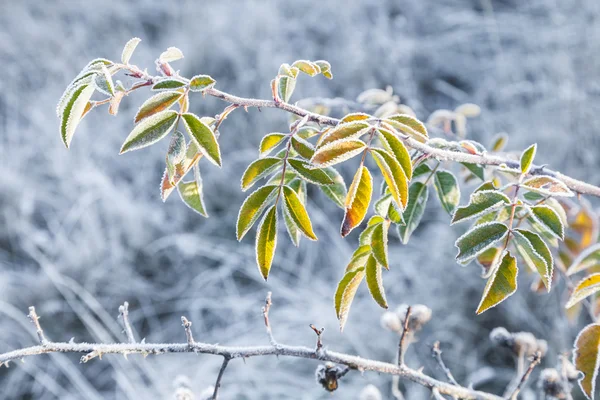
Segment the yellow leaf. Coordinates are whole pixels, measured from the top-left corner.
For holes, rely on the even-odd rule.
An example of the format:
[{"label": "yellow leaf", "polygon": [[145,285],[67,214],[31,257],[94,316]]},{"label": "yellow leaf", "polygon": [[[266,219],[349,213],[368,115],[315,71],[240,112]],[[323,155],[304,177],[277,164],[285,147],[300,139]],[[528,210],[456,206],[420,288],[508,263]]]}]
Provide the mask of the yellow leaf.
[{"label": "yellow leaf", "polygon": [[590,275],[586,277],[577,284],[574,289],[570,297],[565,306],[565,308],[570,308],[584,299],[600,291],[600,273],[596,273]]},{"label": "yellow leaf", "polygon": [[312,240],[318,240],[314,232],[307,212],[302,202],[295,191],[291,188],[284,185],[283,190],[285,207],[289,215],[295,224],[305,236]]},{"label": "yellow leaf", "polygon": [[387,269],[389,269],[388,258],[388,235],[389,221],[384,221],[380,224],[376,225],[371,236],[371,243],[373,254],[377,262]]},{"label": "yellow leaf", "polygon": [[336,313],[338,319],[340,323],[340,331],[343,331],[353,299],[360,284],[365,276],[365,267],[361,267],[354,270],[347,272],[339,283],[334,298]]},{"label": "yellow leaf", "polygon": [[347,195],[345,205],[345,213],[341,228],[341,235],[344,237],[348,235],[352,230],[362,222],[368,210],[372,194],[372,178],[368,169],[363,165],[356,173]]},{"label": "yellow leaf", "polygon": [[583,378],[579,379],[579,384],[582,390],[589,399],[593,400],[594,398],[596,383],[596,379],[600,365],[600,324],[590,324],[583,329],[576,338],[574,346],[574,354],[573,358],[576,369],[580,371],[584,374]]},{"label": "yellow leaf", "polygon": [[516,260],[507,250],[503,256],[499,265],[488,280],[480,303],[477,310],[477,314],[480,314],[489,309],[497,305],[517,291],[517,278],[518,272]]},{"label": "yellow leaf", "polygon": [[276,206],[272,205],[266,212],[257,230],[256,245],[256,257],[259,270],[264,279],[267,280],[274,256],[277,240],[277,215]]},{"label": "yellow leaf", "polygon": [[382,279],[382,269],[381,265],[377,262],[372,253],[368,258],[365,269],[366,275],[366,279],[369,290],[374,300],[383,308],[387,309],[388,307],[383,286]]},{"label": "yellow leaf", "polygon": [[311,160],[312,164],[318,167],[327,167],[347,160],[363,152],[366,148],[366,144],[360,140],[354,139],[342,140],[330,143],[327,145],[321,147],[316,151]]},{"label": "yellow leaf", "polygon": [[384,150],[380,149],[372,149],[371,153],[381,171],[386,182],[397,205],[403,210],[404,210],[408,202],[409,193],[408,190],[408,181],[404,171],[398,162],[391,154]]},{"label": "yellow leaf", "polygon": [[337,125],[336,127],[328,131],[328,132],[319,142],[319,148],[333,142],[341,140],[350,139],[357,139],[366,133],[370,127],[370,125],[363,121],[353,121],[351,122],[345,123]]}]

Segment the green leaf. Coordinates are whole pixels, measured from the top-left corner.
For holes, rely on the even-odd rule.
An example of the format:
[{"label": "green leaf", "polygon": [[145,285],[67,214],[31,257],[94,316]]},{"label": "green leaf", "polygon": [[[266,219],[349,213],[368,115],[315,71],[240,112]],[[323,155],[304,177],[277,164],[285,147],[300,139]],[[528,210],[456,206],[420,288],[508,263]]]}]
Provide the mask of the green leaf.
[{"label": "green leaf", "polygon": [[90,99],[95,90],[93,85],[89,84],[83,84],[75,88],[66,95],[62,111],[60,125],[61,136],[66,147],[69,148],[73,136],[78,125],[83,117],[83,114]]},{"label": "green leaf", "polygon": [[285,63],[280,66],[279,70],[278,75],[291,77],[293,78],[297,78],[299,71],[300,70],[296,67],[291,67],[289,64]]},{"label": "green leaf", "polygon": [[96,77],[96,72],[86,72],[75,78],[67,87],[63,93],[57,105],[56,109],[56,113],[57,117],[61,117],[67,105],[72,98],[72,95],[83,86],[92,84],[92,80]]},{"label": "green leaf", "polygon": [[396,203],[401,209],[405,208],[408,202],[409,193],[408,192],[408,181],[403,169],[395,158],[391,154],[384,150],[380,149],[371,149],[371,154],[376,162],[387,184]]},{"label": "green leaf", "polygon": [[285,226],[291,241],[297,247],[299,246],[302,233],[293,221],[286,207],[283,207],[283,211]]},{"label": "green leaf", "polygon": [[431,167],[427,164],[425,163],[421,163],[420,165],[415,168],[414,169],[412,179],[416,178],[423,175],[430,174],[432,171]]},{"label": "green leaf", "polygon": [[518,272],[516,258],[511,256],[510,252],[506,251],[503,256],[499,265],[488,280],[480,303],[476,312],[478,315],[489,309],[497,305],[516,292],[517,288],[517,278]]},{"label": "green leaf", "polygon": [[260,216],[264,210],[274,199],[279,187],[276,185],[267,185],[259,188],[247,197],[241,207],[238,216],[237,223],[236,236],[238,241],[241,241],[242,239]]},{"label": "green leaf", "polygon": [[276,206],[272,205],[266,212],[257,229],[256,244],[256,257],[259,270],[264,279],[267,280],[274,256],[277,242],[277,213]]},{"label": "green leaf", "polygon": [[320,68],[322,75],[326,77],[328,79],[332,79],[333,77],[332,73],[331,72],[331,67],[330,63],[324,60],[318,60],[313,63],[315,64]]},{"label": "green leaf", "polygon": [[526,192],[523,196],[526,200],[534,202],[537,201],[541,200],[545,198],[545,196],[535,192]]},{"label": "green leaf", "polygon": [[194,181],[186,182],[181,181],[177,186],[177,188],[181,198],[186,205],[204,217],[208,217],[203,200],[202,182],[199,173]]},{"label": "green leaf", "polygon": [[175,91],[167,91],[156,94],[144,102],[136,114],[134,118],[134,123],[138,123],[145,118],[170,108],[174,104],[181,99],[183,95],[181,92]]},{"label": "green leaf", "polygon": [[345,123],[337,125],[336,127],[328,131],[322,139],[319,144],[319,148],[331,143],[342,140],[353,139],[357,139],[361,136],[367,133],[370,128],[369,124],[363,121],[352,121],[354,122]]},{"label": "green leaf", "polygon": [[185,113],[180,116],[182,116],[186,129],[198,146],[200,150],[207,158],[210,161],[214,164],[220,167],[222,165],[219,145],[217,141],[214,133],[211,128],[202,121],[195,115],[190,113]]},{"label": "green leaf", "polygon": [[420,182],[413,182],[409,188],[409,200],[405,209],[402,215],[406,225],[398,225],[398,234],[403,244],[407,244],[412,234],[419,224],[424,213],[428,197],[428,187],[424,184]]},{"label": "green leaf", "polygon": [[477,177],[482,180],[485,180],[485,175],[484,168],[481,166],[477,164],[465,163],[461,163],[462,165],[468,169],[471,173]]},{"label": "green leaf", "polygon": [[373,231],[371,238],[371,243],[373,254],[378,263],[387,269],[389,269],[388,256],[388,234],[389,222],[384,222],[377,225]]},{"label": "green leaf", "polygon": [[94,82],[97,90],[102,93],[108,96],[112,97],[115,93],[115,89],[111,74],[110,73],[105,65],[102,65],[101,71],[95,77]]},{"label": "green leaf", "polygon": [[546,196],[563,197],[571,197],[575,194],[561,181],[549,176],[534,176],[524,181],[522,184],[525,188],[531,191],[539,193]]},{"label": "green leaf", "polygon": [[378,263],[372,253],[368,258],[365,268],[366,277],[366,281],[370,292],[373,298],[382,308],[387,309],[388,307],[383,285],[382,280],[382,267]]},{"label": "green leaf", "polygon": [[527,174],[530,170],[534,159],[536,154],[537,144],[533,144],[524,151],[521,156],[520,161],[520,165],[521,171],[523,174]]},{"label": "green leaf", "polygon": [[300,231],[308,238],[312,240],[318,240],[313,230],[311,222],[304,205],[294,190],[288,186],[283,186],[284,204],[291,218]]},{"label": "green leaf", "polygon": [[473,193],[470,197],[470,200],[468,206],[459,207],[455,212],[452,219],[451,224],[473,219],[478,218],[492,211],[494,211],[511,203],[511,199],[502,192],[494,190],[484,190]]},{"label": "green leaf", "polygon": [[486,181],[477,187],[474,191],[475,192],[491,190],[496,190],[497,188],[494,182],[495,181]]},{"label": "green leaf", "polygon": [[283,162],[280,158],[274,157],[267,157],[256,160],[249,165],[245,171],[241,179],[241,187],[243,191],[245,191],[255,184],[258,181],[264,177],[275,171]]},{"label": "green leaf", "polygon": [[375,229],[379,224],[383,223],[384,219],[380,216],[372,216],[369,220],[367,226],[359,236],[359,246],[367,245],[371,246],[372,242],[372,235]]},{"label": "green leaf", "polygon": [[588,276],[578,282],[564,308],[570,308],[584,299],[600,291],[600,273],[596,273]]},{"label": "green leaf", "polygon": [[329,185],[334,183],[333,181],[323,169],[310,169],[310,164],[306,161],[300,159],[288,158],[287,162],[293,169],[300,176],[307,181],[314,184],[319,185]]},{"label": "green leaf", "polygon": [[579,377],[579,386],[588,399],[594,400],[596,389],[596,380],[600,366],[600,324],[590,324],[583,329],[576,338],[574,346],[573,357],[575,368],[583,373],[583,377]]},{"label": "green leaf", "polygon": [[434,176],[434,184],[439,200],[443,207],[449,214],[453,214],[460,201],[460,189],[457,181],[455,177],[451,172],[443,170],[437,170]]},{"label": "green leaf", "polygon": [[178,164],[182,163],[186,157],[187,147],[184,135],[180,131],[175,131],[172,136],[172,138],[167,151],[166,159],[167,171],[170,182],[173,182],[176,170]]},{"label": "green leaf", "polygon": [[379,128],[378,130],[383,143],[385,148],[391,153],[398,162],[402,168],[405,174],[406,178],[410,181],[412,178],[413,172],[412,167],[413,169],[411,158],[407,148],[394,134],[389,131],[385,129]]},{"label": "green leaf", "polygon": [[185,82],[179,79],[175,78],[165,78],[156,83],[152,88],[152,90],[170,90],[182,88],[186,86]]},{"label": "green leaf", "polygon": [[388,117],[385,121],[396,129],[402,132],[416,140],[425,143],[428,139],[428,134],[427,130],[425,126],[422,122],[415,118],[407,114],[399,114]]},{"label": "green leaf", "polygon": [[296,60],[292,65],[292,67],[296,67],[297,68],[301,71],[312,77],[320,73],[321,71],[319,67],[319,66],[312,62],[307,60]]},{"label": "green leaf", "polygon": [[195,92],[200,92],[213,87],[217,82],[211,77],[207,75],[197,75],[191,78],[189,86],[190,86],[190,91]]},{"label": "green leaf", "polygon": [[[550,292],[552,280],[552,264],[549,265],[545,257],[541,256],[543,254],[550,257],[550,262],[552,263],[552,257],[550,252],[543,240],[535,233],[519,229],[514,229],[513,234],[517,250],[527,265],[533,270],[538,272],[548,292]],[[528,237],[532,237],[531,235],[537,236],[537,238],[530,241]]]},{"label": "green leaf", "polygon": [[259,152],[262,157],[270,153],[274,149],[282,143],[287,135],[283,133],[271,133],[263,137],[260,144],[260,148]]},{"label": "green leaf", "polygon": [[342,238],[346,236],[357,226],[362,222],[365,217],[368,210],[372,194],[372,178],[368,169],[364,165],[358,169],[354,177],[346,198],[345,205],[345,213],[341,228],[341,232]]},{"label": "green leaf", "polygon": [[176,111],[169,110],[163,111],[146,118],[137,125],[133,129],[126,139],[121,149],[120,154],[139,149],[149,146],[159,141],[167,135],[176,125],[178,117],[178,113]]},{"label": "green leaf", "polygon": [[121,60],[123,64],[129,64],[130,59],[137,46],[141,41],[141,39],[140,38],[134,37],[127,42],[122,52]]},{"label": "green leaf", "polygon": [[600,243],[597,243],[588,247],[577,256],[573,261],[567,270],[567,275],[570,276],[577,273],[600,265]]},{"label": "green leaf", "polygon": [[349,263],[346,268],[345,272],[349,272],[365,266],[368,258],[371,253],[371,245],[364,245],[357,248],[353,254],[351,259]]},{"label": "green leaf", "polygon": [[320,186],[321,191],[335,203],[339,207],[343,209],[345,208],[345,200],[347,195],[347,191],[345,182],[343,178],[339,172],[332,167],[327,167],[322,169],[329,177],[334,183],[330,185]]},{"label": "green leaf", "polygon": [[336,313],[338,319],[340,323],[340,331],[343,331],[353,299],[360,284],[365,276],[365,267],[361,267],[354,270],[347,272],[339,283],[337,287],[334,300]]},{"label": "green leaf", "polygon": [[317,149],[311,160],[311,164],[317,167],[328,167],[347,160],[363,152],[367,147],[365,143],[356,139],[351,139],[349,140],[343,140],[330,143]]},{"label": "green leaf", "polygon": [[505,237],[508,231],[507,225],[497,222],[491,222],[484,224],[478,225],[474,227],[457,239],[455,245],[459,251],[456,257],[457,261],[462,264],[467,263],[484,251],[491,247],[497,242]]},{"label": "green leaf", "polygon": [[547,205],[538,205],[532,207],[531,210],[535,219],[546,228],[552,235],[561,240],[564,240],[564,226],[558,213],[551,207]]},{"label": "green leaf", "polygon": [[296,85],[296,79],[286,76],[281,76],[278,81],[278,95],[284,102],[288,102],[292,95]]},{"label": "green leaf", "polygon": [[292,139],[292,148],[302,157],[309,160],[313,157],[315,150],[314,146],[309,142],[303,139],[296,134],[292,136],[291,141]]}]

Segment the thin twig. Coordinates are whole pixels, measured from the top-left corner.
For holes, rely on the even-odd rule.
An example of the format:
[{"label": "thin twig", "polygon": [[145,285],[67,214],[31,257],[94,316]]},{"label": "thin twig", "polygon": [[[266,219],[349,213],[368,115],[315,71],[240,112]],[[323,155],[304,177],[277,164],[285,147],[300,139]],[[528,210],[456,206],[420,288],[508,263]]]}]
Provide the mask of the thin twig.
[{"label": "thin twig", "polygon": [[41,345],[46,345],[48,342],[43,331],[39,322],[39,317],[38,317],[36,312],[35,307],[31,306],[30,308],[29,306],[29,312],[28,316],[31,321],[34,325],[35,326],[37,335]]},{"label": "thin twig", "polygon": [[181,319],[186,335],[187,341],[189,347],[192,348],[194,347],[195,343],[191,329],[192,323],[192,322],[188,320],[185,316],[182,316]]},{"label": "thin twig", "polygon": [[218,393],[221,385],[221,381],[223,377],[226,368],[230,360],[230,358],[226,357],[224,357],[221,367],[219,371],[215,385],[214,391],[212,396],[212,400],[217,400],[218,396]]},{"label": "thin twig", "polygon": [[309,324],[310,328],[314,331],[317,336],[316,351],[318,352],[323,348],[322,339],[322,332],[323,334],[325,328],[317,329],[313,324]]},{"label": "thin twig", "polygon": [[262,309],[263,316],[266,329],[271,345],[275,347],[277,346],[277,343],[273,335],[269,320],[269,313],[272,302],[271,298],[272,292],[268,292],[265,301],[265,305]]},{"label": "thin twig", "polygon": [[408,306],[407,309],[404,322],[402,335],[399,343],[398,356],[398,366],[405,366],[404,358],[408,345],[406,341],[408,336],[409,330],[409,323],[411,311],[411,306]]},{"label": "thin twig", "polygon": [[128,306],[129,306],[128,302],[124,302],[124,304],[120,306],[119,307],[119,312],[120,316],[122,319],[124,327],[124,330],[127,336],[129,343],[134,343],[136,342],[134,334],[131,326],[130,323],[128,315]]},{"label": "thin twig", "polygon": [[397,400],[405,400],[405,399],[399,387],[400,377],[395,375],[392,378],[392,385],[391,390],[393,397]]},{"label": "thin twig", "polygon": [[438,400],[445,400],[443,396],[442,396],[437,388],[433,388],[432,390],[432,394],[435,399]]},{"label": "thin twig", "polygon": [[541,361],[541,352],[537,351],[534,355],[528,368],[522,377],[519,383],[509,398],[511,400],[516,400],[519,393],[522,389],[529,378],[533,370]]},{"label": "thin twig", "polygon": [[432,349],[432,353],[433,355],[436,359],[439,365],[445,374],[448,380],[453,384],[459,386],[459,385],[453,376],[451,372],[447,367],[444,362],[441,356],[442,352],[440,348],[440,342],[436,341],[433,346]]}]

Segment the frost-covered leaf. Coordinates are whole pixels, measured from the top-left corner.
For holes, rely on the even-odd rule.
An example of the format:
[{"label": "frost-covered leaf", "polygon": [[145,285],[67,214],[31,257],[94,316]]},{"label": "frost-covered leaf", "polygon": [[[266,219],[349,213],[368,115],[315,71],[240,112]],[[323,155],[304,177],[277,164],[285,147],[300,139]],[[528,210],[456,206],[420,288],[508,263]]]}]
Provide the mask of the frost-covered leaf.
[{"label": "frost-covered leaf", "polygon": [[565,306],[565,308],[570,308],[584,299],[600,291],[600,273],[597,273],[589,275],[576,284],[570,297]]},{"label": "frost-covered leaf", "polygon": [[520,229],[514,229],[513,234],[516,247],[518,252],[527,265],[533,270],[538,272],[548,292],[549,292],[551,288],[553,269],[553,260],[549,249],[539,235],[532,232]]},{"label": "frost-covered leaf", "polygon": [[534,176],[524,181],[522,184],[526,189],[548,196],[549,195],[556,197],[570,197],[574,196],[573,192],[561,181],[549,176]]},{"label": "frost-covered leaf", "polygon": [[481,108],[477,105],[472,103],[467,103],[459,106],[454,110],[455,113],[460,114],[468,118],[473,118],[479,116],[481,112]]},{"label": "frost-covered leaf", "polygon": [[337,206],[343,209],[345,208],[345,200],[347,195],[347,191],[345,182],[343,178],[339,172],[332,167],[327,167],[322,169],[329,177],[332,180],[333,184],[322,186],[320,188],[326,196],[330,198]]},{"label": "frost-covered leaf", "polygon": [[538,205],[532,207],[531,210],[535,219],[546,228],[552,235],[561,240],[564,240],[564,226],[558,213],[551,207],[547,205]]},{"label": "frost-covered leaf", "polygon": [[375,227],[371,236],[371,243],[373,254],[378,263],[387,269],[389,269],[388,254],[388,234],[389,222],[384,221],[383,223],[379,224]]},{"label": "frost-covered leaf", "polygon": [[243,191],[245,191],[256,183],[257,181],[273,172],[283,163],[282,159],[275,157],[266,157],[254,161],[248,166],[243,175],[241,179],[241,187]]},{"label": "frost-covered leaf", "polygon": [[334,77],[333,76],[331,72],[331,66],[329,62],[324,60],[318,60],[313,63],[315,64],[320,68],[321,74],[327,78],[327,79],[331,79]]},{"label": "frost-covered leaf", "polygon": [[478,225],[474,227],[457,239],[455,246],[459,249],[456,259],[459,263],[464,264],[470,261],[484,251],[493,246],[497,242],[505,237],[508,231],[508,227],[502,223],[496,222],[490,222],[490,223]]},{"label": "frost-covered leaf", "polygon": [[489,271],[492,266],[494,266],[499,259],[500,254],[501,256],[502,248],[493,247],[486,250],[480,254],[476,257],[476,261],[485,271]]},{"label": "frost-covered leaf", "polygon": [[168,47],[167,50],[162,53],[159,57],[159,61],[163,63],[167,63],[175,61],[184,58],[184,56],[181,50],[175,47]]},{"label": "frost-covered leaf", "polygon": [[499,265],[492,274],[487,283],[480,303],[476,312],[478,315],[489,309],[497,305],[516,292],[517,288],[517,279],[518,271],[516,258],[512,256],[507,250],[503,255]]},{"label": "frost-covered leaf", "polygon": [[194,114],[188,113],[181,114],[186,129],[192,138],[194,139],[200,150],[207,158],[210,161],[221,168],[221,157],[219,145],[213,130]]},{"label": "frost-covered leaf", "polygon": [[177,166],[180,165],[185,158],[187,150],[187,147],[184,135],[179,131],[175,131],[172,136],[167,152],[166,158],[167,172],[169,176],[169,181],[173,182]]},{"label": "frost-covered leaf", "polygon": [[287,76],[293,78],[297,78],[299,71],[300,70],[296,67],[291,67],[289,64],[285,63],[280,66],[279,70],[278,75],[283,76]]},{"label": "frost-covered leaf", "polygon": [[567,275],[572,275],[577,273],[600,265],[600,242],[587,248],[583,251],[575,258],[570,266],[567,271]]},{"label": "frost-covered leaf", "polygon": [[298,248],[302,234],[300,230],[296,225],[292,219],[286,207],[283,207],[284,222],[289,236],[293,244]]},{"label": "frost-covered leaf", "polygon": [[527,174],[530,170],[534,159],[536,154],[537,144],[533,144],[525,150],[523,152],[521,155],[520,162],[520,167],[521,171],[523,174]]},{"label": "frost-covered leaf", "polygon": [[62,109],[60,125],[61,138],[68,149],[76,129],[83,116],[84,112],[95,89],[93,85],[89,84],[82,84],[71,91],[67,94]]},{"label": "frost-covered leaf", "polygon": [[257,229],[256,244],[256,257],[259,270],[264,279],[267,280],[274,256],[277,242],[277,213],[276,206],[272,205],[266,212]]},{"label": "frost-covered leaf", "polygon": [[304,205],[298,196],[298,194],[291,188],[287,186],[283,186],[284,204],[289,215],[294,223],[306,237],[312,240],[318,240],[313,230],[311,222]]},{"label": "frost-covered leaf", "polygon": [[451,222],[452,224],[480,217],[492,211],[494,211],[502,207],[510,204],[510,198],[501,192],[494,190],[482,190],[474,193],[470,196],[470,200],[468,205],[456,209]]},{"label": "frost-covered leaf", "polygon": [[189,86],[190,86],[190,91],[196,92],[200,92],[213,87],[217,83],[214,79],[208,75],[197,75],[191,78]]},{"label": "frost-covered leaf", "polygon": [[365,276],[365,267],[361,267],[347,272],[338,284],[336,291],[334,300],[336,313],[338,319],[340,323],[340,330],[343,331],[353,299],[360,284]]},{"label": "frost-covered leaf", "polygon": [[600,324],[590,324],[583,329],[577,337],[574,344],[573,361],[575,368],[583,373],[583,377],[579,378],[579,386],[588,399],[594,400],[595,396],[597,378],[600,367]]},{"label": "frost-covered leaf", "polygon": [[434,175],[434,185],[439,199],[443,207],[449,214],[453,214],[460,201],[460,189],[457,181],[455,177],[451,172],[443,170],[438,170]]},{"label": "frost-covered leaf", "polygon": [[376,227],[384,222],[384,218],[376,215],[371,217],[368,222],[367,226],[359,236],[359,246],[367,245],[371,246],[372,242],[372,235]]},{"label": "frost-covered leaf", "polygon": [[482,180],[485,180],[485,174],[484,169],[481,165],[469,163],[461,163],[464,167],[468,169],[472,174]]},{"label": "frost-covered leaf", "polygon": [[424,143],[428,140],[428,134],[427,130],[425,126],[422,122],[415,118],[409,115],[405,114],[399,114],[388,117],[385,121],[396,129],[418,141]]},{"label": "frost-covered leaf", "polygon": [[309,142],[302,138],[297,135],[293,135],[291,139],[292,141],[292,148],[302,157],[309,160],[313,157],[315,150],[314,146]]},{"label": "frost-covered leaf", "polygon": [[368,257],[365,268],[366,278],[367,285],[372,297],[382,308],[387,309],[388,307],[384,289],[382,279],[382,267],[376,260],[373,254]]},{"label": "frost-covered leaf", "polygon": [[397,207],[393,201],[393,198],[389,190],[386,190],[386,194],[379,199],[375,202],[374,207],[376,213],[384,218],[388,218],[394,223],[404,225],[405,223],[403,219],[401,211],[399,211]]},{"label": "frost-covered leaf", "polygon": [[102,93],[108,96],[114,96],[115,92],[115,87],[110,73],[105,65],[102,65],[101,71],[95,76],[94,81],[97,90]]},{"label": "frost-covered leaf", "polygon": [[137,125],[134,128],[125,141],[121,149],[120,154],[139,149],[149,146],[159,141],[167,135],[175,126],[178,118],[178,114],[176,111],[168,110],[153,115],[145,119]]},{"label": "frost-covered leaf", "polygon": [[347,266],[345,272],[349,272],[365,266],[368,258],[371,253],[371,245],[364,245],[358,247],[354,252],[352,256],[350,261]]},{"label": "frost-covered leaf", "polygon": [[322,169],[314,168],[310,169],[310,164],[306,161],[299,159],[289,158],[287,161],[290,167],[300,176],[309,182],[318,185],[329,185],[334,183],[327,173]]},{"label": "frost-covered leaf", "polygon": [[347,160],[363,152],[366,148],[366,144],[360,140],[354,139],[350,139],[351,140],[336,141],[317,149],[311,160],[311,164],[320,168],[334,165]]},{"label": "frost-covered leaf", "polygon": [[398,234],[403,244],[407,244],[412,234],[419,224],[424,213],[428,197],[428,186],[420,182],[414,182],[410,185],[409,190],[408,203],[402,215],[405,223],[404,225],[398,225]]},{"label": "frost-covered leaf", "polygon": [[172,182],[169,178],[168,170],[165,168],[161,183],[161,197],[164,203],[167,199],[176,187],[176,186],[185,176],[198,162],[202,156],[193,140],[188,143],[185,159],[176,167]]},{"label": "frost-covered leaf", "polygon": [[137,123],[146,118],[157,113],[168,109],[179,100],[184,95],[180,92],[176,91],[166,91],[154,95],[145,101],[139,109],[134,118],[134,123]]},{"label": "frost-covered leaf", "polygon": [[58,102],[56,109],[56,113],[57,117],[61,117],[67,105],[72,98],[72,95],[83,86],[86,86],[92,84],[92,82],[97,73],[95,72],[88,72],[75,78],[67,87]]},{"label": "frost-covered leaf", "polygon": [[406,178],[410,181],[412,178],[413,172],[413,168],[411,158],[407,148],[393,133],[388,130],[384,129],[378,129],[381,138],[385,148],[391,153],[398,162],[402,168],[405,174]]},{"label": "frost-covered leaf", "polygon": [[241,207],[238,215],[236,232],[237,240],[240,241],[245,235],[260,216],[264,210],[274,199],[279,187],[276,185],[266,185],[256,190],[247,197]]},{"label": "frost-covered leaf", "polygon": [[282,143],[287,135],[283,133],[271,133],[265,136],[264,136],[260,143],[259,150],[261,156],[264,156],[268,154],[280,144]]},{"label": "frost-covered leaf", "polygon": [[129,64],[130,59],[137,46],[141,41],[141,39],[136,37],[134,37],[127,42],[122,52],[121,60],[123,64]]},{"label": "frost-covered leaf", "polygon": [[365,113],[358,112],[356,113],[351,113],[346,115],[340,120],[340,124],[346,123],[354,121],[363,121],[368,119],[372,117],[370,115]]},{"label": "frost-covered leaf", "polygon": [[420,176],[427,175],[425,174],[430,174],[432,171],[431,167],[426,163],[421,163],[415,168],[414,169],[412,179],[414,179]]},{"label": "frost-covered leaf", "polygon": [[296,85],[296,79],[287,76],[283,76],[278,79],[278,95],[284,102],[288,102],[292,95]]},{"label": "frost-covered leaf", "polygon": [[204,217],[208,217],[205,207],[203,199],[202,181],[198,173],[198,175],[195,180],[188,182],[180,182],[177,186],[177,188],[181,198],[186,205]]},{"label": "frost-covered leaf", "polygon": [[346,236],[357,226],[362,222],[368,210],[372,194],[372,178],[370,172],[365,166],[361,166],[357,171],[348,192],[345,203],[345,213],[341,228],[341,233],[342,237]]},{"label": "frost-covered leaf", "polygon": [[170,77],[171,78],[166,78],[161,80],[155,84],[152,88],[152,90],[170,90],[182,88],[186,86],[185,82],[179,79]]},{"label": "frost-covered leaf", "polygon": [[301,71],[312,77],[320,73],[321,72],[320,67],[316,64],[310,61],[306,60],[296,60],[292,65],[292,67],[296,67],[297,68]]},{"label": "frost-covered leaf", "polygon": [[367,133],[371,125],[363,121],[355,121],[351,122],[337,125],[334,129],[329,130],[327,134],[323,136],[319,143],[319,148],[331,143],[342,140],[353,139],[357,139],[361,136]]},{"label": "frost-covered leaf", "polygon": [[384,150],[380,149],[372,149],[370,152],[377,164],[386,182],[397,205],[402,209],[406,207],[409,195],[408,190],[408,180],[402,168],[396,159],[391,154]]}]

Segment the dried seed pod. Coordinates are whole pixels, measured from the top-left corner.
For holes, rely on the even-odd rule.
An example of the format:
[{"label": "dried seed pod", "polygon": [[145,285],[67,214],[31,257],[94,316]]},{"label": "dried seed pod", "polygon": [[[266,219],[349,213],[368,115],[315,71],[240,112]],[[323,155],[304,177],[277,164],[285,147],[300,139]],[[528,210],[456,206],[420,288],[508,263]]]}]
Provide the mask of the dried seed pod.
[{"label": "dried seed pod", "polygon": [[[408,326],[411,331],[416,332],[422,329],[422,328],[431,318],[432,314],[432,310],[428,307],[421,304],[411,305],[411,313]],[[405,319],[408,306],[407,304],[402,304],[396,309],[396,313],[398,316],[402,325],[404,325],[404,321]]]},{"label": "dried seed pod", "polygon": [[561,380],[559,372],[553,368],[548,368],[541,371],[538,381],[538,386],[541,391],[547,396],[551,396],[558,399],[566,399],[566,394],[564,388],[563,382]]},{"label": "dried seed pod", "polygon": [[400,333],[402,332],[402,323],[397,313],[388,311],[381,316],[380,323],[382,327],[393,332]]},{"label": "dried seed pod", "polygon": [[333,392],[338,388],[339,384],[339,379],[347,373],[348,369],[347,367],[341,367],[334,364],[328,361],[325,365],[322,364],[318,366],[315,372],[315,377],[318,383],[323,386],[326,391]]}]

